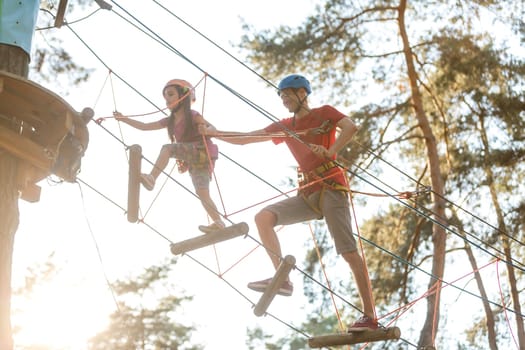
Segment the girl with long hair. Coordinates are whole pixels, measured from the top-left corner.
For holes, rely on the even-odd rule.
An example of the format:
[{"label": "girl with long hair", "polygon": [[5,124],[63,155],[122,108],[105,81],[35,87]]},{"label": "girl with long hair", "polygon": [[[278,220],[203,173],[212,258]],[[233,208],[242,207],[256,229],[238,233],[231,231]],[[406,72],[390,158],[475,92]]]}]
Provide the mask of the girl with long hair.
[{"label": "girl with long hair", "polygon": [[149,191],[153,190],[156,180],[166,167],[171,157],[177,160],[179,172],[189,172],[197,195],[207,213],[213,222],[209,225],[202,225],[198,228],[205,233],[209,233],[222,229],[225,225],[209,192],[209,186],[215,162],[218,157],[218,146],[211,141],[210,137],[201,135],[201,129],[212,133],[216,128],[205,120],[201,114],[191,108],[191,104],[196,100],[193,86],[185,80],[176,79],[168,81],[162,92],[167,106],[171,111],[169,116],[156,121],[145,123],[127,117],[118,112],[114,113],[115,118],[137,129],[146,131],[166,128],[171,143],[163,145],[154,166],[149,174],[141,174],[141,183]]}]

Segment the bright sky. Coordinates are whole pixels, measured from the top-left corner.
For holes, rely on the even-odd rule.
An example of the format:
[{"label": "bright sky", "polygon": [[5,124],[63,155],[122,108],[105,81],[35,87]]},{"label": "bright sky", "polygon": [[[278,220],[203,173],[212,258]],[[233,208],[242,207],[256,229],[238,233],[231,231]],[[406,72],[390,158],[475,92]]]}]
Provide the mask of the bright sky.
[{"label": "bright sky", "polygon": [[[45,261],[52,252],[61,274],[25,307],[23,339],[54,349],[82,349],[87,339],[106,327],[108,314],[116,309],[104,276],[105,272],[110,282],[133,275],[171,255],[167,241],[143,225],[128,223],[122,211],[85,186],[66,183],[56,185],[43,180],[41,201],[37,203],[20,202],[20,224],[16,238],[14,258],[14,284],[19,286],[27,267]],[[159,107],[164,107],[161,90],[167,80],[180,77],[196,84],[204,77],[203,71],[279,118],[287,115],[274,91],[262,80],[150,1],[117,2],[192,62],[187,61],[157,43],[110,11],[100,11],[71,27],[113,72]],[[206,350],[245,350],[246,328],[259,325],[276,335],[289,329],[269,317],[256,318],[248,302],[222,281],[187,257],[182,257],[176,265],[177,285],[195,298],[183,311],[187,320],[196,325],[195,340],[205,345]],[[313,10],[315,0],[269,0],[262,2],[234,0],[165,1],[171,11],[240,60],[244,61],[232,43],[238,43],[242,34],[240,17],[260,30],[282,24],[296,25]],[[64,40],[65,49],[77,62],[96,69],[90,80],[79,87],[47,86],[62,96],[77,110],[87,107],[95,108],[96,118],[110,116],[115,109],[129,115],[153,112],[155,108],[115,76],[107,81],[108,71],[66,26],[51,33],[36,33],[34,41],[53,34]],[[123,146],[95,123],[89,123],[90,141],[79,178],[125,208],[127,199],[127,159]],[[250,234],[257,237],[252,218],[261,206],[243,209],[276,196],[277,192],[222,157],[216,167],[217,182],[212,183],[212,196],[230,214],[233,222],[246,221],[250,226]],[[253,241],[238,239],[217,245],[217,256],[212,248],[205,248],[189,254],[215,271],[227,271],[224,278],[256,303],[260,295],[245,288],[248,281],[270,277],[274,273],[263,249],[258,249],[239,264],[231,266],[257,245]],[[196,199],[175,183],[169,181],[146,216],[146,222],[174,242],[198,235],[197,226],[207,221],[204,211]],[[253,130],[267,125],[269,121],[211,79],[197,87],[197,103],[193,106],[221,130]],[[272,184],[284,189],[283,180],[296,175],[291,166],[295,164],[285,147],[268,143],[240,147],[217,141],[221,151]],[[162,144],[168,141],[166,132],[140,132],[108,118],[101,125],[128,144],[141,144],[145,158],[154,161]],[[304,317],[301,276],[291,271],[296,290],[292,298],[277,297],[269,308],[270,313],[292,324]],[[303,243],[311,237],[307,226],[295,225],[280,234],[284,254],[294,255],[300,267],[305,252]],[[66,13],[66,21],[72,22],[89,14],[95,9],[94,5],[82,12]],[[157,193],[141,192],[141,204],[144,214]],[[188,174],[178,174],[175,169],[174,178],[193,191]],[[311,105],[330,103],[314,93]],[[121,8],[114,3],[114,11],[129,18]],[[148,172],[152,165],[143,161],[143,169]],[[419,332],[419,324],[412,322],[411,328]],[[370,199],[369,204],[373,206],[380,200]],[[159,114],[143,118],[160,118]],[[342,273],[349,273],[345,265]]]},{"label": "bright sky", "polygon": [[[23,318],[24,329],[19,338],[54,349],[80,349],[88,338],[104,328],[109,313],[116,309],[104,277],[105,271],[110,281],[124,278],[171,256],[168,242],[143,225],[128,223],[123,212],[86,187],[67,183],[56,185],[43,180],[41,201],[33,204],[20,201],[20,225],[17,233],[14,257],[14,285],[20,285],[26,267],[43,261],[53,252],[60,275],[34,297]],[[157,6],[154,2],[140,1],[120,5],[153,30],[195,64],[190,64],[129,25],[113,13],[101,11],[72,27],[109,68],[158,106],[164,107],[161,90],[166,81],[180,77],[197,85],[206,73],[280,117],[286,112],[273,90],[252,73],[221,52]],[[205,344],[206,349],[245,349],[245,329],[260,324],[276,333],[287,330],[271,319],[254,317],[251,305],[223,282],[188,258],[181,258],[176,266],[178,283],[195,300],[184,309],[188,321],[196,325],[195,340]],[[240,17],[262,29],[282,24],[297,24],[313,7],[313,1],[296,0],[284,2],[271,0],[264,2],[226,1],[178,1],[169,9],[233,55],[238,51],[230,45],[239,41],[241,24]],[[153,107],[114,76],[107,82],[108,71],[65,26],[53,33],[64,40],[65,50],[71,53],[75,61],[96,69],[89,82],[79,87],[46,86],[60,95],[77,110],[87,107],[95,108],[96,118],[110,116],[115,107],[124,114],[140,114],[155,111]],[[125,208],[127,198],[127,161],[123,146],[95,123],[90,123],[90,145],[83,160],[80,178]],[[197,226],[208,221],[198,201],[170,180],[146,217],[146,221],[174,242],[198,235]],[[209,78],[205,90],[203,83],[197,87],[197,102],[194,106],[211,122],[222,129],[252,130],[267,125],[269,121]],[[275,196],[276,192],[241,170],[226,159],[219,159],[216,175],[226,211],[235,212]],[[283,187],[283,178],[295,175],[288,167],[294,163],[285,148],[277,149],[270,144],[240,147],[218,142],[220,150],[271,183]],[[245,288],[248,281],[270,277],[273,273],[268,257],[259,249],[223,277],[257,303],[259,295]],[[212,247],[191,253],[195,258],[215,270],[224,271],[257,245],[251,239],[225,243],[217,247],[218,264]],[[127,144],[141,144],[144,155],[153,162],[162,144],[168,141],[165,131],[144,133],[122,124],[122,134]],[[286,321],[293,321],[292,315],[301,312],[301,292],[296,298],[276,299],[269,310]],[[287,245],[285,252],[301,258],[304,253],[302,242],[309,237],[308,230],[301,229]],[[246,221],[250,226],[250,233],[257,237],[252,220],[259,206],[230,217],[233,222]],[[140,194],[142,210],[147,210],[155,194],[144,191]],[[66,21],[72,22],[92,12],[93,6],[83,12],[66,13]],[[102,125],[120,138],[120,131],[115,120],[105,120]],[[189,176],[175,171],[172,176],[193,191]],[[215,181],[212,185],[212,195],[221,207]],[[43,40],[45,32],[35,34],[34,41]],[[298,274],[294,284],[300,290],[300,278]],[[143,161],[143,168],[149,172],[151,165]],[[115,4],[114,11],[124,14]],[[145,118],[159,118],[159,114]],[[100,262],[95,243],[100,251]]]}]

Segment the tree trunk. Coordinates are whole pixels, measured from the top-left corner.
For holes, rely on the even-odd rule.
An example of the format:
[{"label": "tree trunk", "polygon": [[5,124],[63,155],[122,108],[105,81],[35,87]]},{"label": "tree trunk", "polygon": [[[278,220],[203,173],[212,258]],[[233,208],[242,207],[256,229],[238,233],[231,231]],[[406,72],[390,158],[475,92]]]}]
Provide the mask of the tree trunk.
[{"label": "tree trunk", "polygon": [[474,272],[474,276],[479,290],[486,317],[486,323],[488,342],[491,350],[496,350],[498,349],[496,336],[494,315],[488,301],[489,300],[480,274],[478,270],[476,259],[473,253],[469,243],[465,240],[465,249],[470,263],[472,267]]},{"label": "tree trunk", "polygon": [[433,227],[433,244],[434,250],[432,264],[432,276],[429,283],[429,289],[437,287],[436,292],[428,297],[427,312],[425,323],[421,331],[420,338],[418,342],[419,347],[432,346],[437,332],[440,314],[440,283],[444,274],[446,245],[445,218],[444,186],[443,179],[440,168],[439,156],[436,141],[423,107],[422,98],[417,81],[418,80],[412,52],[408,38],[404,18],[407,0],[401,0],[399,6],[399,15],[398,19],[400,35],[402,39],[405,58],[407,66],[407,71],[410,84],[414,111],[425,140],[428,162],[430,170],[431,182],[432,189],[434,194],[432,199],[433,203],[434,222]]},{"label": "tree trunk", "polygon": [[[474,271],[474,277],[481,296],[482,302],[486,317],[486,327],[487,331],[488,343],[490,350],[498,350],[497,341],[497,336],[495,328],[495,321],[494,314],[490,306],[489,299],[478,267],[477,262],[469,242],[465,240],[464,245],[465,250],[469,261],[472,267],[472,271]],[[465,237],[463,226],[456,214],[454,211],[454,219],[458,222],[458,226],[459,232],[461,232],[463,237]]]},{"label": "tree trunk", "polygon": [[[519,315],[522,315],[519,296],[519,293],[514,269],[512,265],[512,256],[509,239],[505,234],[507,230],[503,212],[500,205],[494,180],[494,175],[492,169],[488,160],[486,160],[484,169],[489,187],[492,201],[497,218],[499,234],[503,244],[503,249],[507,263],[506,264],[510,288],[510,292],[513,303],[513,307],[516,314],[516,321],[519,349],[525,349],[525,331],[523,318]],[[483,145],[485,158],[490,154],[490,148],[485,126],[483,115],[479,115],[480,121],[480,132]]]},{"label": "tree trunk", "polygon": [[[14,238],[19,222],[18,194],[17,181],[17,172],[18,160],[0,148],[0,349],[4,350],[13,350],[12,334],[10,317],[11,303],[11,278],[12,260],[14,244]],[[29,66],[29,56],[24,50],[18,47],[8,45],[0,44],[0,69],[23,77],[27,78]],[[7,127],[13,127],[9,116],[0,116],[0,123]]]}]

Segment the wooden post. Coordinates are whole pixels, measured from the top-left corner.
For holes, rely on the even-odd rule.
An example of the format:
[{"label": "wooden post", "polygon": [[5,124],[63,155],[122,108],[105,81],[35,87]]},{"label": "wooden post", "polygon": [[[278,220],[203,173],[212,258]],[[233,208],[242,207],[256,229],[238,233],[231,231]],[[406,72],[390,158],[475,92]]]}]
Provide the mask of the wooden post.
[{"label": "wooden post", "polygon": [[294,267],[296,260],[293,256],[287,255],[280,264],[271,282],[260,298],[254,309],[254,314],[259,317],[265,314],[270,304],[277,293],[280,287],[287,279],[292,268]]},{"label": "wooden post", "polygon": [[[11,308],[11,284],[12,262],[14,243],[14,237],[19,224],[18,189],[18,169],[19,161],[8,152],[0,149],[0,284],[0,350],[13,350],[12,331],[10,316]],[[20,11],[25,25],[12,28],[6,38],[4,29],[0,28],[0,50],[0,69],[24,78],[28,76],[30,56],[29,55],[31,43],[38,12],[39,1],[20,3],[23,7],[15,7],[16,11]],[[0,26],[13,26],[10,22],[6,20],[11,13],[7,13],[5,7],[0,15]],[[13,33],[17,38],[23,39],[21,45],[10,45]],[[9,124],[9,121],[2,120],[3,123]]]},{"label": "wooden post", "polygon": [[127,218],[129,222],[133,223],[137,222],[138,218],[139,211],[140,191],[140,180],[141,168],[142,150],[140,145],[132,145],[129,149],[129,169],[128,192],[128,197]]},{"label": "wooden post", "polygon": [[[13,348],[10,315],[12,259],[14,244],[14,237],[19,224],[18,192],[17,169],[19,163],[17,159],[9,153],[0,149],[0,261],[0,349],[10,350]],[[15,46],[0,44],[0,69],[26,78],[28,74],[29,55],[22,49]]]},{"label": "wooden post", "polygon": [[68,2],[68,0],[60,0],[58,7],[57,13],[55,19],[55,27],[60,28],[62,25],[64,21],[64,18]]}]

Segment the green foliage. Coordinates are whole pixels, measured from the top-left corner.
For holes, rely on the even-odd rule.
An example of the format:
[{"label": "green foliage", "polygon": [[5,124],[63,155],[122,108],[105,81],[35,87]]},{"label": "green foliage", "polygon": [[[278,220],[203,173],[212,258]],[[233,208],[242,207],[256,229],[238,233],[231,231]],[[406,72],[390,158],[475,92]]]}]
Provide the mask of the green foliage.
[{"label": "green foliage", "polygon": [[173,259],[163,264],[147,268],[141,275],[114,283],[113,288],[119,300],[118,310],[110,316],[110,323],[107,329],[101,332],[91,339],[89,349],[112,349],[116,350],[141,349],[152,349],[197,350],[203,347],[191,344],[191,333],[195,328],[185,325],[178,320],[176,310],[182,306],[183,302],[191,301],[191,297],[183,296],[180,291],[176,291],[170,280],[170,269],[177,261]]},{"label": "green foliage", "polygon": [[[468,212],[461,211],[456,223],[488,245],[498,242],[493,229],[478,219],[483,218],[494,224],[494,202],[489,191],[495,191],[499,200],[508,234],[522,242],[524,234],[524,206],[522,198],[525,169],[524,157],[525,151],[525,61],[514,53],[509,35],[517,35],[524,42],[523,10],[521,1],[408,1],[405,17],[412,52],[416,65],[418,88],[422,96],[425,117],[430,121],[433,135],[436,139],[446,196],[466,207]],[[405,58],[401,47],[397,20],[399,1],[366,1],[357,6],[350,0],[326,0],[318,6],[315,13],[296,28],[285,26],[271,30],[259,30],[247,25],[240,46],[248,51],[248,59],[265,75],[276,80],[293,70],[309,76],[316,94],[321,94],[333,104],[353,105],[356,110],[350,114],[361,128],[352,143],[340,152],[340,158],[350,170],[350,175],[372,173],[387,182],[392,181],[391,171],[383,159],[417,180],[401,179],[401,185],[410,188],[430,183],[426,138],[414,116],[412,95],[414,87],[407,83]],[[432,252],[432,232],[430,222],[404,207],[393,205],[377,213],[359,227],[376,246],[366,247],[366,255],[377,304],[386,310],[411,298],[421,282],[412,278],[413,269],[408,262],[419,266]],[[307,272],[318,278],[320,271],[315,252],[311,249],[307,257]],[[327,296],[314,293],[305,281],[309,300],[321,306],[327,306]],[[416,206],[428,214],[431,207],[430,198],[420,198]],[[332,256],[328,241],[318,238],[323,257]],[[512,253],[523,257],[525,253],[522,246],[513,243]],[[356,176],[351,183],[357,188],[364,185]],[[461,340],[457,340],[457,348],[470,348]],[[487,334],[474,329],[478,338]],[[458,236],[450,235],[455,238],[450,242],[462,242]],[[320,226],[315,228],[322,236],[324,228]],[[477,249],[476,254],[482,259],[487,258]],[[502,28],[505,33],[502,37],[496,31]],[[365,205],[366,199],[358,199],[359,204]],[[345,277],[340,283],[347,287]],[[330,258],[324,264],[334,264]]]},{"label": "green foliage", "polygon": [[[431,254],[430,246],[425,243],[432,234],[432,227],[429,221],[419,216],[413,211],[396,203],[396,205],[390,205],[385,212],[380,212],[370,219],[364,222],[360,227],[362,234],[374,244],[365,249],[366,258],[374,292],[374,296],[380,310],[393,304],[404,304],[413,297],[412,290],[414,286],[410,273],[414,266],[418,266],[420,262],[417,257],[423,255]],[[420,210],[425,212],[424,203],[418,204]]]},{"label": "green foliage", "polygon": [[[302,350],[308,348],[307,343],[308,339],[304,336],[293,331],[289,331],[284,337],[276,339],[276,337],[270,332],[265,332],[259,327],[247,330],[247,339],[246,344],[248,350],[258,350],[262,349],[269,350]],[[319,318],[314,311],[305,322],[298,326],[301,330],[310,336],[329,334],[339,332],[337,327],[338,321],[335,316]]]},{"label": "green foliage", "polygon": [[[482,200],[478,193],[481,187],[492,186],[496,189],[504,210],[512,226],[512,218],[519,209],[520,203],[513,198],[523,182],[523,172],[515,170],[524,168],[525,141],[523,132],[525,125],[523,114],[525,107],[525,92],[523,88],[525,81],[525,62],[513,58],[504,51],[495,49],[493,44],[481,38],[467,35],[461,37],[459,32],[445,34],[435,38],[438,43],[439,58],[436,62],[436,71],[434,77],[435,91],[440,97],[443,108],[451,114],[450,122],[446,125],[449,134],[448,155],[447,160],[450,168],[448,180],[453,184],[450,188],[450,193],[461,191],[469,195],[469,202]],[[492,235],[491,230],[477,228],[477,232]],[[518,233],[520,228],[508,231]],[[497,171],[497,177],[489,176]]]},{"label": "green foliage", "polygon": [[[34,40],[33,49],[30,68],[32,76],[40,81],[48,83],[56,83],[65,79],[68,81],[64,84],[55,84],[58,86],[62,85],[75,86],[87,81],[93,69],[85,67],[78,63],[78,57],[74,57],[64,49],[62,40],[57,36],[52,33],[55,29],[55,16],[57,9],[57,2],[43,1],[41,7],[37,22],[36,35],[38,40]],[[87,0],[75,0],[68,2],[68,17],[74,15],[76,9],[84,9],[94,2]],[[66,96],[67,90],[60,92]],[[67,30],[64,25],[61,30]]]},{"label": "green foliage", "polygon": [[13,294],[17,296],[27,296],[32,294],[36,288],[52,280],[59,272],[59,270],[53,260],[55,253],[53,252],[48,255],[45,262],[36,264],[28,267],[25,276],[25,280],[23,286],[13,290]]},{"label": "green foliage", "polygon": [[[328,269],[335,265],[335,259],[338,259],[333,246],[333,242],[324,222],[314,222],[312,228],[316,242],[310,240],[305,244],[306,248],[305,264],[304,271],[309,275],[303,279],[304,285],[304,292],[309,305],[315,305],[315,310],[330,310],[331,306],[331,302],[329,292],[325,289],[320,289],[314,280],[319,281],[325,285],[326,278],[323,272],[323,268]],[[337,288],[339,281],[332,280],[332,288]],[[344,278],[345,286],[348,282],[348,278]],[[321,257],[323,266],[321,264],[320,257]]]},{"label": "green foliage", "polygon": [[[15,337],[22,330],[23,325],[16,323],[16,315],[23,314],[28,311],[23,306],[40,288],[52,282],[55,277],[59,274],[59,270],[54,261],[54,252],[52,252],[46,258],[45,262],[38,262],[33,265],[28,267],[25,275],[23,285],[13,289],[12,294],[13,305],[11,311],[13,316],[13,333]],[[18,303],[22,306],[17,306]]]}]

